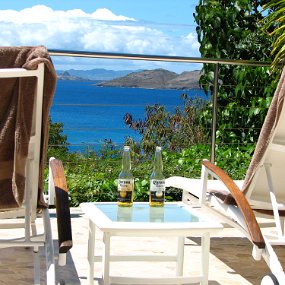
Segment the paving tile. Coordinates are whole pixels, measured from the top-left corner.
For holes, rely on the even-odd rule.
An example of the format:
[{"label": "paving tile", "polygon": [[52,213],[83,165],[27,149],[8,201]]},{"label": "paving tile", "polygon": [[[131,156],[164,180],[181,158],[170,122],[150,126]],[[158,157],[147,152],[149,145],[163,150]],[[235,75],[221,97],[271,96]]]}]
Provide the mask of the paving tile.
[{"label": "paving tile", "polygon": [[[252,247],[250,243],[238,230],[226,227],[223,231],[211,238],[211,247],[209,277],[209,285],[259,285],[262,278],[269,270],[264,261],[256,261],[252,258],[251,253]],[[72,226],[74,245],[67,257],[67,266],[63,267],[57,267],[57,278],[65,280],[65,284],[76,285],[83,285],[87,284],[87,262],[88,220],[79,208],[72,208]],[[19,248],[4,248],[0,250],[0,285],[24,285],[33,283],[33,253],[31,249]],[[123,245],[127,242],[129,250],[135,253],[152,253],[157,254],[164,253],[168,254],[175,249],[175,241],[171,238],[159,239],[161,238],[132,238],[124,239],[116,237],[112,243],[114,247],[113,251],[121,254],[124,250]],[[175,267],[173,263],[169,262],[162,265],[142,262],[138,263],[127,263],[127,265],[120,263],[114,263],[110,269],[113,274],[122,274],[133,275],[140,274],[144,276],[152,275],[165,277],[175,274]],[[198,274],[200,269],[200,257],[201,243],[200,238],[196,237],[185,238],[185,257],[184,270],[185,274]],[[96,264],[94,280],[95,285],[102,285],[101,277],[102,269],[100,264]],[[278,246],[276,250],[284,268],[285,265],[285,251],[284,247]],[[51,210],[52,218],[52,226],[55,240],[57,236],[54,210]],[[102,244],[99,236],[96,241],[98,253],[102,252]],[[43,252],[41,252],[41,267],[44,269],[44,257]],[[43,271],[41,284],[45,284],[44,270]],[[53,244],[57,247],[56,239]]]}]

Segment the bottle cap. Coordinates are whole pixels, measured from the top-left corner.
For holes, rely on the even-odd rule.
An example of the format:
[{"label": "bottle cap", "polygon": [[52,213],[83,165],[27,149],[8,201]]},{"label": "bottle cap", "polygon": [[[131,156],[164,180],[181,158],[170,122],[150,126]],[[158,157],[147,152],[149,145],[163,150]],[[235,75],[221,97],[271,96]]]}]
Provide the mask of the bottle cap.
[{"label": "bottle cap", "polygon": [[158,146],[156,146],[156,151],[161,151],[162,147]]}]

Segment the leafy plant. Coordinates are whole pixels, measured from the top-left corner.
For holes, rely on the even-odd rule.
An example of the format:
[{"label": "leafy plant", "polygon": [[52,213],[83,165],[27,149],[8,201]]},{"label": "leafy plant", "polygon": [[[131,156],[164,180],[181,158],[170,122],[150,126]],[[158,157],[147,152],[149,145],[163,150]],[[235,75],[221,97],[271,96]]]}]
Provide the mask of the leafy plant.
[{"label": "leafy plant", "polygon": [[183,102],[183,107],[182,111],[178,106],[173,114],[169,112],[161,105],[147,106],[145,110],[146,112],[146,119],[133,120],[132,114],[128,113],[125,116],[125,123],[134,130],[142,134],[141,147],[143,151],[138,153],[143,153],[147,156],[151,155],[154,151],[155,147],[159,145],[166,149],[178,151],[191,145],[205,141],[204,131],[200,124],[198,124],[198,114],[205,104],[205,100],[199,99],[188,98],[187,94],[185,93],[180,96]]},{"label": "leafy plant", "polygon": [[277,0],[272,0],[266,3],[263,8],[263,12],[268,11],[268,15],[264,18],[262,22],[264,30],[269,34],[268,36],[272,38],[272,49],[271,53],[274,57],[272,64],[273,69],[278,69],[279,66],[284,66],[285,60],[285,15],[284,17],[285,11],[285,1],[283,0],[275,1]]},{"label": "leafy plant", "polygon": [[[121,167],[121,155],[102,159],[93,153],[92,156],[82,155],[75,153],[67,156],[63,162],[65,168],[71,206],[78,206],[80,203],[90,201],[117,201],[117,177]],[[198,144],[178,152],[163,151],[164,175],[168,177],[175,175],[196,178],[201,177],[201,167],[202,159],[209,159],[210,155],[210,145]],[[230,174],[233,179],[243,179],[250,160],[254,147],[251,143],[250,145],[239,147],[216,146],[216,150],[217,164]],[[150,176],[152,169],[152,158],[135,162],[133,159],[132,171],[135,178],[135,201],[148,201],[149,197],[149,192]],[[166,190],[166,197],[167,201],[181,200],[182,194],[180,190],[170,188]]]},{"label": "leafy plant", "polygon": [[[221,0],[200,0],[194,16],[197,24],[197,31],[201,55],[206,58],[219,58],[239,60],[271,61],[271,39],[262,29],[261,21],[263,17],[261,6],[264,1],[258,0],[251,1],[239,0],[235,1]],[[266,113],[277,84],[276,80],[280,73],[272,73],[268,67],[260,67],[225,65],[220,64],[219,67],[219,84],[217,102],[217,143],[234,144],[246,144],[256,142]],[[213,91],[214,69],[212,64],[204,64],[200,83],[206,92]],[[201,112],[200,121],[206,130],[210,130],[212,121],[212,104],[211,103]]]},{"label": "leafy plant", "polygon": [[63,134],[63,123],[53,123],[49,117],[49,122],[50,126],[49,131],[49,137],[48,146],[49,144],[47,156],[50,157],[55,157],[60,159],[61,158],[66,156],[68,152],[68,147],[69,143],[67,141],[67,136]]}]

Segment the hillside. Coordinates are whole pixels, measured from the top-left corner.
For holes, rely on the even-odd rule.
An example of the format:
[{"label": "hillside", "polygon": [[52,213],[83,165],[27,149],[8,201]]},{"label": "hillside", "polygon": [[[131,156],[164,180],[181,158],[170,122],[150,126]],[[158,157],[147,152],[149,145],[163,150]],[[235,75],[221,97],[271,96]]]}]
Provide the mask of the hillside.
[{"label": "hillside", "polygon": [[194,71],[184,72],[180,74],[176,77],[168,82],[166,86],[167,89],[192,89],[199,88],[199,85],[200,71],[196,70]]},{"label": "hillside", "polygon": [[59,74],[57,74],[57,79],[62,80],[76,80],[80,81],[89,80],[84,78],[83,78],[72,75],[67,71],[65,71]]},{"label": "hillside", "polygon": [[153,70],[146,70],[138,72],[133,72],[125,76],[113,79],[114,80],[105,81],[97,83],[97,86],[112,87],[134,87],[141,88],[164,89],[190,89],[199,88],[199,83],[200,71],[194,71],[184,72],[180,74],[163,69],[157,69]]},{"label": "hillside", "polygon": [[[117,71],[98,68],[99,69],[83,70],[77,70],[73,69],[65,70],[57,70],[58,77],[61,79],[68,80],[111,80],[115,78],[121,77],[126,75],[134,71],[126,70],[121,70]],[[68,79],[68,76],[65,75],[70,75]]]}]

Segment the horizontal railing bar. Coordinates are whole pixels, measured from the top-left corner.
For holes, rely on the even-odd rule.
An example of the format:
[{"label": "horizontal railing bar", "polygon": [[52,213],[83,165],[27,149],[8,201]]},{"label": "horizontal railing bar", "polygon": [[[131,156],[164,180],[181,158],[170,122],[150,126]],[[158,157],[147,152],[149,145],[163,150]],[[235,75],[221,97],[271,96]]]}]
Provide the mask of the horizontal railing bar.
[{"label": "horizontal railing bar", "polygon": [[[130,129],[130,128],[126,126],[125,128],[118,128],[120,127],[114,128],[115,127],[111,128],[93,127],[79,127],[81,128],[73,127],[67,127],[63,128],[66,130],[79,131],[87,131],[85,130],[92,131],[102,131],[111,130],[116,131]],[[244,127],[241,127],[237,128],[226,128],[223,130],[229,130],[227,131],[234,130],[260,130],[260,128],[254,128]],[[206,130],[211,130],[210,128],[206,128]]]},{"label": "horizontal railing bar", "polygon": [[[56,147],[64,147],[77,146],[81,146],[96,145],[105,144],[105,142],[103,141],[100,141],[96,142],[86,142],[78,143],[60,144],[49,144],[49,146]],[[218,148],[221,146],[229,145],[240,146],[244,146],[244,144],[239,142],[233,143],[231,143],[219,142]],[[111,143],[115,145],[124,143],[124,141],[115,141],[111,140],[110,144]],[[211,142],[204,142],[203,145],[211,145]],[[249,142],[251,143],[247,143],[247,145],[252,145],[256,144],[253,142]],[[108,145],[108,142],[106,142],[106,145]],[[201,142],[200,144],[202,144]]]},{"label": "horizontal railing bar", "polygon": [[270,66],[271,64],[270,62],[246,60],[219,59],[209,59],[197,57],[172,56],[154,55],[137,54],[119,53],[97,52],[87,51],[65,50],[53,49],[49,49],[49,54],[52,56],[63,56],[82,57],[93,58],[116,59],[138,60],[153,61],[175,62],[192,63],[201,63],[224,64],[236,65],[257,66]]},{"label": "horizontal railing bar", "polygon": [[[146,107],[146,105],[150,106],[159,105],[165,106],[162,104],[158,103],[134,104],[103,104],[97,103],[99,104],[93,103],[54,103],[53,106],[57,106],[72,107],[111,107]],[[171,104],[173,105],[168,105],[165,107],[183,107],[183,103],[179,104],[181,105],[177,105]]]},{"label": "horizontal railing bar", "polygon": [[103,128],[99,127],[101,128],[92,127],[88,128],[90,127],[83,128],[85,127],[78,128],[74,127],[70,128],[72,127],[66,127],[63,129],[67,130],[78,131],[87,131],[85,130],[92,131],[110,131],[108,130],[113,131],[111,130],[115,131],[122,130],[122,131],[130,128],[127,127],[125,128]]}]

